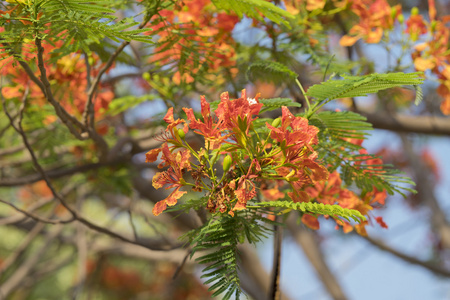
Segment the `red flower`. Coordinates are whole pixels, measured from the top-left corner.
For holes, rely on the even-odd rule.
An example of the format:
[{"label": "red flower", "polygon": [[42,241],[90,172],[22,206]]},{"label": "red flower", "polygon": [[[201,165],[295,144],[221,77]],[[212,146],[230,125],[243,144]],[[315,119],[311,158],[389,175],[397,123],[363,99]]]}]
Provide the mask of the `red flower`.
[{"label": "red flower", "polygon": [[308,227],[314,230],[316,230],[320,229],[320,225],[318,220],[317,217],[311,216],[313,215],[305,214],[304,214],[301,219],[304,224]]},{"label": "red flower", "polygon": [[210,113],[210,105],[206,100],[204,96],[201,96],[201,113],[203,118],[203,122],[195,118],[194,114],[192,109],[183,108],[186,114],[189,121],[190,121],[189,126],[192,129],[197,133],[205,137],[205,143],[210,142],[210,148],[215,149],[219,147],[219,146],[227,136],[223,134],[223,126],[224,122],[220,118],[216,123]]},{"label": "red flower", "polygon": [[388,226],[384,221],[382,217],[375,217],[376,222],[383,228],[388,229]]},{"label": "red flower", "polygon": [[[287,107],[283,106],[282,111],[281,127],[276,128],[266,122],[266,126],[271,130],[271,138],[281,143],[285,143],[284,147],[282,146],[287,161],[294,161],[300,155],[306,152],[305,146],[309,151],[313,152],[312,145],[318,143],[317,134],[320,131],[317,127],[309,125],[307,119],[302,117],[296,117],[291,113]],[[288,130],[289,126],[292,130]]]},{"label": "red flower", "polygon": [[[167,205],[172,206],[176,204],[178,199],[187,192],[178,190],[186,184],[183,178],[183,173],[187,170],[191,170],[191,166],[189,161],[190,153],[188,150],[179,151],[175,153],[171,153],[167,144],[165,142],[161,148],[163,162],[157,167],[161,168],[169,165],[169,170],[157,173],[153,178],[151,183],[156,190],[166,185],[166,189],[175,188],[175,190],[165,199],[158,202],[153,209],[153,214],[158,215],[164,211],[167,207]],[[157,159],[156,158],[159,153],[156,148],[148,153],[147,160]]]},{"label": "red flower", "polygon": [[236,189],[235,194],[237,199],[237,203],[235,205],[233,209],[233,211],[242,210],[246,209],[246,205],[248,201],[255,197],[257,193],[255,188],[255,184],[251,181],[246,178],[248,176],[243,176],[239,179],[237,191]]},{"label": "red flower", "polygon": [[258,115],[263,104],[258,101],[259,94],[254,99],[248,98],[247,99],[246,90],[244,89],[240,98],[234,100],[230,100],[227,92],[221,94],[221,101],[216,111],[215,112],[217,116],[224,124],[224,128],[236,132],[241,132],[247,135],[251,124],[255,119],[252,118],[253,115]]}]

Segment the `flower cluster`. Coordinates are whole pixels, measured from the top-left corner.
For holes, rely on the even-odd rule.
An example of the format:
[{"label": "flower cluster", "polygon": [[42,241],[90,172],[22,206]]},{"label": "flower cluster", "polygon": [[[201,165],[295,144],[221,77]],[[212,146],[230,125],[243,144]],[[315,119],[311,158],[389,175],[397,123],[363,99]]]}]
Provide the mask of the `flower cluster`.
[{"label": "flower cluster", "polygon": [[[197,1],[178,1],[174,9],[162,9],[149,25],[159,37],[159,41],[151,60],[155,63],[163,65],[173,64],[174,62],[183,61],[183,68],[190,71],[188,73],[183,70],[178,69],[172,78],[174,83],[179,84],[182,82],[191,83],[195,79],[190,75],[197,73],[202,67],[202,65],[207,65],[211,70],[209,76],[214,76],[213,74],[221,67],[229,68],[230,72],[234,73],[235,59],[234,41],[232,37],[232,31],[239,18],[235,15],[230,15],[224,12],[217,12],[212,4],[210,0],[201,0]],[[189,56],[183,56],[187,49],[191,50]],[[174,38],[178,36],[182,36],[175,43]]]},{"label": "flower cluster", "polygon": [[448,53],[448,47],[450,35],[450,31],[447,24],[450,19],[448,15],[438,19],[436,15],[435,0],[429,0],[429,21],[425,21],[422,15],[420,15],[417,8],[413,8],[411,16],[407,21],[407,31],[411,36],[413,41],[416,41],[423,36],[427,41],[417,44],[414,48],[415,50],[412,54],[415,68],[419,71],[423,71],[430,70],[437,75],[440,83],[437,92],[443,99],[440,109],[446,115],[450,115],[450,56]]},{"label": "flower cluster", "polygon": [[350,30],[348,35],[343,36],[340,42],[341,46],[352,46],[357,40],[362,39],[368,43],[380,43],[384,31],[392,29],[395,21],[401,15],[401,6],[398,5],[391,7],[386,0],[366,1],[368,0],[357,0],[352,2],[351,9],[359,18],[359,23],[353,26]]},{"label": "flower cluster", "polygon": [[[246,209],[247,202],[255,198],[258,189],[269,190],[269,186],[283,187],[284,185],[291,186],[293,191],[286,194],[295,202],[310,200],[304,188],[314,183],[328,178],[328,170],[317,162],[317,154],[312,147],[318,142],[317,135],[319,129],[308,124],[308,120],[302,117],[295,117],[286,107],[282,107],[282,116],[270,124],[266,123],[266,136],[256,130],[254,123],[257,119],[263,104],[256,98],[248,98],[244,89],[240,98],[233,100],[229,99],[228,93],[223,93],[213,116],[209,104],[203,96],[201,100],[201,111],[202,119],[197,119],[192,109],[183,108],[189,122],[180,119],[174,120],[173,109],[169,109],[164,119],[168,124],[164,142],[161,147],[148,152],[146,158],[147,162],[155,162],[160,152],[162,161],[159,167],[169,167],[164,171],[156,174],[153,178],[153,187],[176,188],[168,197],[155,205],[153,212],[157,216],[169,206],[175,205],[177,201],[186,191],[179,190],[184,186],[192,188],[196,191],[207,191],[208,197],[206,206],[210,212],[226,212],[233,216],[234,211]],[[204,147],[194,150],[185,137],[190,129],[195,134],[203,136],[205,143]],[[217,173],[215,164],[221,161],[223,165],[221,177]],[[185,172],[190,172],[192,183],[182,177]],[[278,190],[279,198],[284,198],[284,193]],[[176,130],[176,126],[182,124],[185,128]],[[189,159],[195,157],[195,162]]]},{"label": "flower cluster", "polygon": [[[61,100],[60,104],[67,112],[78,117],[82,115],[86,106],[88,85],[87,68],[84,57],[79,53],[64,56],[60,58],[54,63],[49,62],[56,54],[54,52],[64,45],[64,41],[61,39],[54,41],[43,41],[42,43],[44,50],[43,57],[48,78],[52,85],[52,89],[56,97]],[[0,74],[9,80],[11,83],[2,88],[3,97],[8,99],[14,98],[22,99],[25,95],[30,99],[32,103],[39,105],[44,105],[47,101],[43,92],[29,77],[25,70],[17,65],[11,57],[1,60],[9,55],[5,52],[0,52]],[[104,84],[100,84],[99,92],[95,95],[94,108],[97,117],[100,117],[102,109],[106,110],[114,97],[112,89]],[[23,43],[21,54],[25,61],[31,61],[35,60],[36,50],[33,42]],[[96,76],[103,65],[94,53],[89,59],[91,65],[90,76]],[[35,69],[33,71],[36,77],[40,77],[40,71]],[[57,119],[53,116],[49,116],[47,121],[51,122]]]},{"label": "flower cluster", "polygon": [[[308,202],[313,201],[326,204],[338,204],[345,208],[355,209],[367,215],[375,201],[383,205],[385,192],[374,191],[365,194],[363,199],[344,187],[338,173],[330,173],[320,161],[314,147],[318,144],[318,128],[309,124],[306,118],[293,115],[286,106],[281,107],[282,116],[270,122],[261,122],[258,118],[263,105],[258,98],[248,98],[244,89],[241,98],[230,100],[227,92],[222,94],[216,110],[212,113],[211,108],[205,97],[201,97],[201,118],[197,118],[192,108],[183,108],[188,120],[174,119],[173,108],[169,109],[164,119],[168,125],[165,133],[161,136],[163,143],[161,147],[149,151],[146,155],[146,162],[155,162],[160,157],[159,168],[168,168],[153,177],[152,184],[157,189],[163,187],[173,190],[167,198],[158,202],[153,209],[154,215],[159,215],[169,206],[173,206],[190,188],[194,191],[207,193],[202,205],[212,213],[227,213],[232,216],[238,211],[245,210],[249,201],[256,201],[258,192],[265,201],[290,200],[294,202]],[[311,215],[304,215],[302,221],[311,228],[319,228],[317,218]],[[205,144],[195,146],[195,139],[186,137],[196,135],[202,136]],[[354,227],[336,218],[338,225],[344,226],[344,230],[348,232]],[[365,164],[379,165],[378,161],[369,161]],[[359,231],[364,230],[364,223]]]}]

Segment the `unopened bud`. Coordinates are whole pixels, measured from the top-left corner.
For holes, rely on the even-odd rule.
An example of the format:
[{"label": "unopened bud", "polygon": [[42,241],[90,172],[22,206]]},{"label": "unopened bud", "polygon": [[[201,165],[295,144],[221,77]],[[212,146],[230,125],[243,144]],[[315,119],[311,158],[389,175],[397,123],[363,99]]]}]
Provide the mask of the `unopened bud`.
[{"label": "unopened bud", "polygon": [[271,125],[274,127],[278,127],[279,126],[281,122],[281,118],[280,117],[275,119],[274,119]]},{"label": "unopened bud", "polygon": [[185,136],[184,130],[182,129],[178,129],[178,134],[181,139],[184,140]]},{"label": "unopened bud", "polygon": [[413,7],[411,10],[411,15],[414,16],[415,16],[419,14],[419,9],[417,7]]},{"label": "unopened bud", "polygon": [[228,172],[228,171],[230,168],[232,163],[232,159],[230,155],[228,155],[224,158],[223,163],[223,171],[224,173]]},{"label": "unopened bud", "polygon": [[147,81],[149,81],[151,77],[149,73],[150,72],[145,72],[144,74],[143,72],[142,78]]},{"label": "unopened bud", "polygon": [[431,23],[431,32],[434,32],[436,28],[437,24],[437,23],[434,19]]},{"label": "unopened bud", "polygon": [[391,19],[395,19],[395,18],[397,14],[397,9],[396,7],[392,7],[391,10]]},{"label": "unopened bud", "polygon": [[399,23],[402,24],[403,24],[404,20],[404,18],[403,14],[399,14],[397,20],[398,18]]}]

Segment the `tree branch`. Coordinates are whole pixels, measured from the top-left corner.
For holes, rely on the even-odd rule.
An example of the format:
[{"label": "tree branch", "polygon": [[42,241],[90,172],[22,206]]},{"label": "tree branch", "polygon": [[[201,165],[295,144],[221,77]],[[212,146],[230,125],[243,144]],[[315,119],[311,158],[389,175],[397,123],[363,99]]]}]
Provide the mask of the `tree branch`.
[{"label": "tree branch", "polygon": [[415,265],[420,266],[436,274],[447,277],[450,277],[450,270],[447,270],[440,267],[407,255],[396,250],[387,245],[381,241],[375,239],[368,236],[360,236],[364,239],[381,250],[389,253],[403,260]]},{"label": "tree branch", "polygon": [[[280,282],[281,270],[281,251],[282,247],[283,233],[282,229],[279,225],[275,225],[274,234],[274,252],[272,272],[271,282],[269,295],[268,300],[280,300],[281,298]],[[280,222],[280,216],[277,217],[277,222]]]},{"label": "tree branch", "polygon": [[[132,240],[126,237],[116,233],[104,227],[96,225],[83,217],[75,210],[70,207],[66,202],[62,196],[58,193],[51,182],[49,178],[38,161],[33,149],[29,143],[26,135],[22,127],[23,113],[27,102],[25,100],[22,104],[20,110],[18,124],[16,127],[11,116],[7,110],[5,101],[2,97],[3,106],[6,114],[9,120],[11,125],[21,137],[25,146],[30,153],[33,164],[40,174],[53,195],[61,204],[65,208],[69,211],[73,218],[85,225],[91,229],[129,243],[138,245],[146,248],[150,246],[140,242],[141,241]],[[171,249],[180,247],[180,245],[173,246],[171,245],[167,245],[157,249],[150,249],[155,250],[159,250],[163,251]]]},{"label": "tree branch", "polygon": [[[114,52],[109,58],[105,65],[102,67],[97,75],[94,79],[87,94],[87,100],[83,114],[83,122],[87,128],[91,127],[93,130],[93,125],[95,121],[95,115],[93,110],[94,108],[93,103],[93,99],[96,91],[100,83],[101,78],[106,71],[112,66],[114,62],[125,47],[131,43],[128,41],[124,41]],[[141,23],[138,27],[138,29],[144,28],[148,22],[149,22],[153,15],[148,14]]]},{"label": "tree branch", "polygon": [[431,224],[433,228],[438,234],[443,246],[447,249],[450,249],[450,225],[434,193],[434,187],[432,183],[428,171],[426,173],[427,167],[414,151],[412,144],[405,135],[400,135],[402,141],[404,152],[414,172],[417,183],[417,189],[423,200],[423,203],[428,207],[431,212]]},{"label": "tree branch", "polygon": [[10,266],[14,264],[17,260],[25,251],[29,246],[36,236],[38,236],[45,226],[45,223],[40,222],[35,225],[22,242],[7,259],[3,261],[0,265],[0,275],[7,270]]},{"label": "tree branch", "polygon": [[370,113],[363,111],[358,111],[359,113],[367,118],[368,122],[372,124],[374,128],[390,130],[399,132],[424,134],[441,135],[450,135],[450,118],[429,116],[413,116],[399,115],[391,116],[387,114],[379,115],[381,114]]},{"label": "tree branch", "polygon": [[22,281],[30,272],[35,265],[41,260],[42,256],[48,248],[49,244],[58,236],[62,229],[62,225],[56,225],[51,232],[49,232],[41,247],[36,250],[21,264],[9,278],[6,282],[2,283],[0,287],[0,299],[6,299],[14,291],[15,291]]},{"label": "tree branch", "polygon": [[329,268],[324,258],[319,245],[313,233],[310,231],[297,225],[295,219],[295,215],[291,215],[286,222],[289,230],[297,243],[302,249],[308,259],[315,269],[317,274],[321,280],[331,297],[336,300],[343,300],[347,298],[337,280]]},{"label": "tree branch", "polygon": [[28,217],[40,222],[50,224],[64,224],[69,223],[74,221],[74,217],[67,220],[59,220],[49,219],[42,217],[39,216],[25,210],[23,210],[11,203],[7,201],[0,199],[0,202],[5,204],[8,205],[13,208],[17,211],[23,214]]},{"label": "tree branch", "polygon": [[[45,66],[43,57],[44,49],[41,42],[41,39],[37,38],[35,40],[35,45],[37,46],[38,54],[37,52],[38,64],[38,69],[40,70],[41,76],[40,74],[41,84],[44,88],[43,91],[45,96],[50,103],[54,108],[57,115],[61,120],[65,124],[69,130],[77,139],[84,140],[84,139],[74,126],[74,125],[78,127],[83,130],[85,130],[84,126],[74,117],[67,112],[55,99],[52,92],[50,83],[47,78]],[[32,77],[30,78],[34,81]],[[31,75],[27,73],[29,76]]]}]

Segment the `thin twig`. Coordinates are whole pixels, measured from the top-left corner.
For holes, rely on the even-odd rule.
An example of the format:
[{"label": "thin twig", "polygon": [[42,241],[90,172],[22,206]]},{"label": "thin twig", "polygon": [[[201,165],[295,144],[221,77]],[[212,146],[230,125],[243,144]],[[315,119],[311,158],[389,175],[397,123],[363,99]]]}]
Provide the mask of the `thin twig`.
[{"label": "thin twig", "polygon": [[177,268],[174,273],[172,277],[172,280],[175,280],[177,276],[178,276],[185,264],[192,251],[192,249],[188,249],[188,250],[181,263]]},{"label": "thin twig", "polygon": [[422,261],[414,257],[404,254],[399,251],[394,249],[382,242],[376,239],[372,238],[368,236],[360,236],[364,239],[379,249],[389,253],[399,258],[412,264],[420,266],[436,274],[447,277],[450,277],[450,270],[443,269],[442,267],[435,265],[425,261]]},{"label": "thin twig", "polygon": [[[78,121],[75,117],[71,115],[56,101],[52,92],[50,83],[48,80],[44,63],[43,55],[44,51],[41,41],[41,39],[37,38],[35,40],[35,44],[37,47],[38,68],[40,71],[40,76],[41,82],[44,88],[44,94],[47,99],[54,108],[57,115],[61,120],[67,127],[72,134],[78,139],[82,140],[87,139],[81,135],[74,126],[76,126],[82,130],[85,130],[83,124]],[[29,76],[31,75],[27,73]]]},{"label": "thin twig", "polygon": [[[93,109],[93,104],[94,96],[97,90],[100,83],[101,78],[106,71],[112,66],[114,62],[125,47],[131,43],[128,41],[124,41],[114,52],[109,58],[105,65],[102,67],[97,75],[94,79],[90,88],[87,94],[87,100],[84,112],[83,113],[83,120],[86,120],[85,124],[93,128],[95,120],[95,115]],[[152,16],[151,14],[148,14],[137,28],[140,29],[144,28],[150,20]]]},{"label": "thin twig", "polygon": [[[86,280],[87,273],[86,268],[86,263],[88,254],[88,250],[91,245],[88,245],[87,241],[86,232],[86,228],[79,222],[76,227],[76,246],[78,250],[77,254],[78,258],[77,271],[77,281],[73,291],[73,295],[72,299],[78,299],[82,293],[83,288],[85,284]],[[81,209],[82,204],[83,200],[83,197],[78,197],[77,202],[77,209]]]},{"label": "thin twig", "polygon": [[48,248],[49,244],[56,238],[61,231],[63,227],[60,225],[56,225],[51,232],[49,232],[41,247],[34,251],[33,251],[32,255],[27,258],[14,272],[8,279],[7,281],[3,282],[0,288],[0,299],[6,299],[20,284],[27,276],[33,268],[42,258],[42,256]]},{"label": "thin twig", "polygon": [[127,210],[129,217],[129,222],[133,232],[133,237],[134,235],[135,240],[139,240],[139,239],[138,235],[137,230],[133,221],[132,210],[133,204],[131,196],[130,198],[130,204],[128,209]]},{"label": "thin twig", "polygon": [[15,205],[9,202],[2,199],[0,199],[0,202],[5,204],[8,205],[13,208],[17,211],[23,214],[28,217],[33,219],[39,222],[50,224],[64,224],[73,222],[75,220],[72,216],[70,219],[66,220],[57,220],[41,217],[25,210],[21,209]]},{"label": "thin twig", "polygon": [[332,299],[339,300],[343,300],[347,299],[345,294],[336,277],[331,270],[327,263],[317,240],[312,231],[296,224],[296,220],[297,216],[291,215],[286,222],[288,228],[295,241],[303,251],[308,260],[314,268],[323,285]]},{"label": "thin twig", "polygon": [[[28,217],[24,214],[19,214],[15,215],[3,218],[0,219],[0,226],[2,226],[20,222],[27,218]],[[53,199],[40,199],[39,201],[33,202],[33,204],[29,207],[29,211],[27,212],[31,212],[55,200]],[[9,205],[9,201],[7,204]]]},{"label": "thin twig", "polygon": [[45,226],[45,223],[40,222],[38,223],[37,223],[24,239],[23,239],[21,244],[15,249],[13,253],[4,260],[0,266],[0,275],[16,262],[18,258],[20,258],[25,251],[29,246],[35,238],[42,231]]},{"label": "thin twig", "polygon": [[[280,300],[281,298],[280,280],[281,270],[281,254],[283,234],[283,228],[278,225],[274,225],[274,251],[273,264],[271,282],[269,296],[268,300]],[[280,219],[279,215],[276,219]],[[279,221],[281,220],[276,220]]]},{"label": "thin twig", "polygon": [[179,247],[178,245],[174,246],[170,246],[154,249],[149,246],[138,241],[134,241],[126,237],[116,233],[106,228],[92,223],[83,217],[79,215],[77,211],[71,208],[56,190],[50,180],[48,176],[39,163],[33,149],[29,143],[26,135],[22,127],[23,113],[26,105],[26,101],[23,102],[20,109],[19,116],[18,125],[16,126],[11,118],[11,116],[7,110],[5,101],[2,97],[2,103],[6,114],[11,124],[11,125],[22,138],[24,144],[30,153],[33,164],[42,177],[45,182],[55,198],[60,202],[62,206],[66,208],[72,216],[73,218],[77,220],[91,229],[121,240],[129,243],[134,244],[154,250],[159,250],[163,251]]}]

